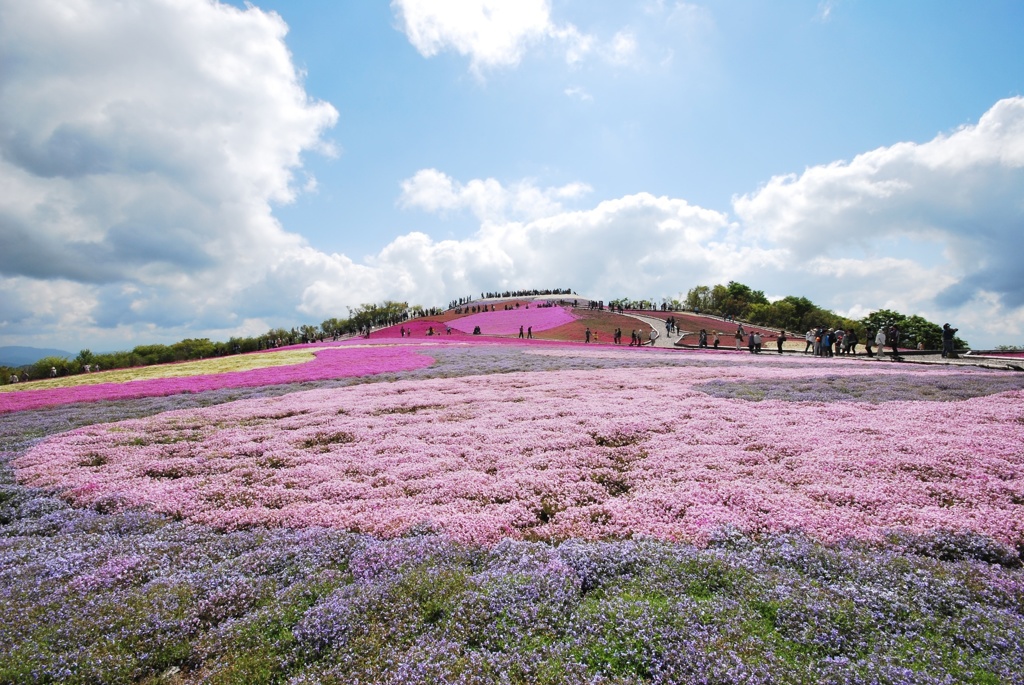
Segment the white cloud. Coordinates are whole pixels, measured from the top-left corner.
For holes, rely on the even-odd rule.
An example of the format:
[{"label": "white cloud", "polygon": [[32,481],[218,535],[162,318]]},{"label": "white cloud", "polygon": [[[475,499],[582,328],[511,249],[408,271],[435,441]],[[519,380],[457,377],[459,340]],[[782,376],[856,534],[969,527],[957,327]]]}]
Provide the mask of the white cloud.
[{"label": "white cloud", "polygon": [[393,0],[392,7],[399,14],[402,29],[414,47],[425,57],[432,57],[449,48],[470,59],[472,68],[478,74],[486,68],[512,66],[518,64],[527,46],[550,35],[555,29],[550,20],[550,7],[547,0],[452,0],[444,3],[431,0]]},{"label": "white cloud", "polygon": [[16,325],[0,326],[0,334],[8,334],[44,315],[45,290],[61,301],[59,318],[48,318],[53,324],[106,328],[143,323],[172,327],[232,321],[236,302],[280,256],[301,248],[304,240],[283,231],[270,212],[271,203],[291,202],[302,187],[312,188],[316,180],[300,172],[303,151],[333,152],[322,136],[338,117],[332,105],[309,100],[283,41],[287,28],[279,16],[252,8],[243,10],[202,0],[138,0],[130,8],[98,0],[72,2],[5,2],[0,8],[0,184],[0,290],[30,304],[31,315]]},{"label": "white cloud", "polygon": [[633,64],[637,50],[637,39],[631,31],[623,29],[605,42],[569,23],[560,24],[553,21],[549,0],[455,0],[447,2],[432,0],[392,0],[391,4],[399,22],[399,28],[422,56],[430,58],[449,50],[469,58],[471,71],[481,78],[488,69],[517,66],[529,48],[552,44],[564,51],[565,63],[575,68],[594,53],[611,63],[619,65]]},{"label": "white cloud", "polygon": [[631,63],[635,58],[637,50],[637,40],[633,32],[626,30],[621,30],[614,35],[609,44],[607,50],[609,62],[622,65]]},{"label": "white cloud", "polygon": [[884,240],[901,240],[921,252],[940,244],[945,251],[945,270],[956,278],[956,286],[935,287],[946,306],[961,304],[985,292],[996,293],[1008,307],[1024,307],[1024,271],[1020,270],[1015,252],[1004,247],[1020,242],[1020,228],[1024,223],[1024,97],[998,101],[978,122],[921,144],[903,143],[861,154],[851,161],[809,168],[800,175],[778,176],[754,193],[737,198],[733,203],[750,239],[788,248],[797,258],[845,253],[855,249],[875,257]]},{"label": "white cloud", "polygon": [[[472,239],[436,242],[421,232],[397,238],[369,263],[384,283],[401,284],[386,291],[393,297],[439,303],[457,296],[492,289],[574,286],[581,293],[605,298],[613,294],[650,295],[650,288],[668,295],[678,291],[680,279],[722,279],[731,274],[735,253],[721,244],[732,229],[724,215],[674,199],[642,193],[604,202],[589,210],[561,212],[527,221],[486,222]],[[748,250],[743,254],[750,269],[772,261],[767,251]]]},{"label": "white cloud", "polygon": [[577,182],[558,187],[539,188],[530,180],[519,181],[507,188],[493,178],[472,180],[463,185],[437,169],[425,169],[417,172],[413,177],[402,182],[402,193],[398,202],[401,207],[418,209],[431,213],[446,214],[467,209],[482,221],[496,222],[511,219],[531,219],[555,214],[563,210],[561,201],[578,199],[592,190],[588,185]]},{"label": "white cloud", "polygon": [[[808,168],[801,174],[775,177],[756,192],[734,199],[734,208],[744,228],[744,242],[771,246],[790,254],[794,265],[817,263],[817,269],[846,270],[849,274],[832,279],[820,303],[838,308],[888,307],[940,319],[957,319],[990,340],[1024,336],[1024,272],[1019,267],[1019,250],[1024,214],[1024,97],[997,102],[978,122],[921,144],[906,142],[860,154],[851,161]],[[886,263],[885,258],[902,258],[899,263]]]},{"label": "white cloud", "polygon": [[831,18],[834,10],[837,4],[838,0],[820,0],[817,7],[817,11],[815,17],[819,22],[828,22]]},{"label": "white cloud", "polygon": [[565,60],[568,65],[575,66],[581,63],[595,48],[596,40],[594,36],[580,32],[575,26],[569,24],[561,28],[554,28],[549,31],[550,35],[565,46]]}]

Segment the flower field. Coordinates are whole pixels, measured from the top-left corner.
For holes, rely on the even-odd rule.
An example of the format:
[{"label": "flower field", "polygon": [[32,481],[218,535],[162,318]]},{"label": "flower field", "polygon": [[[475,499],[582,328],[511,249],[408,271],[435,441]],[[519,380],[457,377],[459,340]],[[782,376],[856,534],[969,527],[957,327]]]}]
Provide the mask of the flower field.
[{"label": "flower field", "polygon": [[1014,683],[1024,672],[1024,375],[1011,372],[825,359],[466,339],[401,343],[392,339],[315,349],[315,362],[194,377],[150,380],[111,384],[126,390],[82,395],[91,386],[48,389],[47,402],[6,406],[0,416],[0,611],[0,682],[450,683]]},{"label": "flower field", "polygon": [[28,381],[23,383],[0,386],[0,392],[23,392],[28,390],[62,388],[83,385],[111,384],[177,377],[193,377],[213,374],[253,370],[262,368],[300,364],[313,360],[315,356],[310,349],[293,348],[293,349],[223,357],[193,361],[112,370]]},{"label": "flower field", "polygon": [[554,328],[574,321],[576,317],[567,309],[559,306],[549,307],[539,307],[535,305],[529,308],[524,306],[517,309],[481,312],[457,318],[451,321],[449,325],[454,329],[470,334],[478,325],[483,333],[489,335],[517,335],[521,326],[525,328],[532,327],[535,333]]},{"label": "flower field", "polygon": [[[89,382],[23,386],[6,386],[20,389],[16,392],[0,393],[0,413],[78,402],[161,396],[183,393],[194,393],[225,388],[251,387],[356,376],[363,376],[427,366],[432,360],[426,356],[409,354],[407,350],[376,346],[368,347],[351,346],[321,348],[314,356],[308,349],[279,353],[254,354],[231,358],[236,361],[250,362],[245,370],[231,370],[231,365],[223,365],[219,368],[203,363],[165,365],[75,377]],[[183,367],[194,373],[183,372]]]}]

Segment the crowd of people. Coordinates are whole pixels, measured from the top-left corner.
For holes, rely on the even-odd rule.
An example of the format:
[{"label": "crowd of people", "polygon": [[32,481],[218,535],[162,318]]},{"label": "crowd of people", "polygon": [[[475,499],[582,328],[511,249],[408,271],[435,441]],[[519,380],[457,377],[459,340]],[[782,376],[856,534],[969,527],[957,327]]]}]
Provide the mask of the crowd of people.
[{"label": "crowd of people", "polygon": [[818,327],[807,331],[804,337],[805,341],[804,353],[820,357],[831,357],[839,355],[856,355],[856,348],[859,343],[857,332],[852,330],[848,332],[842,329],[834,329],[823,327]]}]

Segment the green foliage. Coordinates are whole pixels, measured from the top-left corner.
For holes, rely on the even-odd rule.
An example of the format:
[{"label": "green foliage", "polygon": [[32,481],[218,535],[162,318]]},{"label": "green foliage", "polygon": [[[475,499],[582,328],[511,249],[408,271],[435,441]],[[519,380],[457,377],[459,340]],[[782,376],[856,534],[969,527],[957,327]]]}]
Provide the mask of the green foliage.
[{"label": "green foliage", "polygon": [[214,344],[208,339],[186,339],[171,345],[171,350],[173,351],[174,361],[181,361],[208,358],[214,356],[215,348]]},{"label": "green foliage", "polygon": [[[902,334],[902,345],[908,347],[916,347],[920,341],[925,349],[932,350],[942,349],[942,327],[916,315],[907,316],[893,310],[883,309],[874,312],[861,320],[861,323],[872,337],[879,328],[887,328],[893,325],[898,326]],[[959,349],[968,348],[969,344],[955,335],[954,340],[954,346]]]},{"label": "green foliage", "polygon": [[57,376],[65,376],[79,371],[77,364],[62,357],[44,357],[33,364],[31,368],[30,375],[33,379],[47,378],[52,375],[52,370],[56,370]]},{"label": "green foliage", "polygon": [[160,344],[154,344],[152,345],[144,345],[135,347],[132,352],[138,358],[141,365],[148,365],[174,362],[174,352],[170,347]]},{"label": "green foliage", "polygon": [[[411,308],[404,302],[386,301],[382,304],[365,304],[351,312],[348,319],[329,318],[319,326],[305,324],[293,329],[275,328],[257,337],[233,337],[225,342],[214,342],[207,338],[197,339],[185,339],[170,345],[160,344],[139,345],[131,350],[106,353],[94,353],[88,349],[81,350],[73,361],[52,356],[39,360],[27,371],[31,380],[49,378],[52,368],[56,368],[58,377],[82,373],[88,364],[93,370],[110,370],[213,358],[275,348],[280,346],[309,342],[355,333],[368,326],[372,328],[394,325],[409,318],[411,314],[426,314],[425,310],[419,306]],[[0,384],[9,384],[12,373],[20,376],[24,369],[0,367]]]},{"label": "green foliage", "polygon": [[[942,327],[917,315],[908,316],[888,309],[879,310],[858,321],[848,319],[816,305],[805,297],[788,296],[770,303],[762,292],[731,280],[727,285],[700,285],[690,289],[685,299],[685,306],[690,309],[723,316],[728,315],[756,325],[789,331],[798,334],[817,327],[840,329],[853,333],[862,341],[873,336],[880,326],[886,328],[894,324],[898,325],[903,335],[901,344],[907,347],[917,347],[920,341],[925,349],[933,350],[942,349]],[[954,337],[954,346],[959,349],[970,347],[962,338]]]}]

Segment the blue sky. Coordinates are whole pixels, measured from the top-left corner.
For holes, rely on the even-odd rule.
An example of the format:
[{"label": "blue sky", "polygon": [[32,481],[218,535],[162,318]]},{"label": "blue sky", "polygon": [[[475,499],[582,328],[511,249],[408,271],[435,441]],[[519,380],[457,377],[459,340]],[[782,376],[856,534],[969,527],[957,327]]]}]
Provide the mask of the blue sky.
[{"label": "blue sky", "polygon": [[100,0],[0,1],[0,238],[0,343],[109,350],[203,335],[217,339],[346,315],[347,307],[392,298],[430,306],[488,289],[570,287],[590,297],[677,297],[696,285],[739,280],[774,296],[799,295],[855,318],[884,307],[953,323],[974,346],[1024,342],[1024,278],[1016,265],[1024,215],[1024,49],[1016,35],[1024,24],[1024,6],[1016,2],[681,2],[575,0],[213,3],[206,0],[139,0],[124,7]]}]

